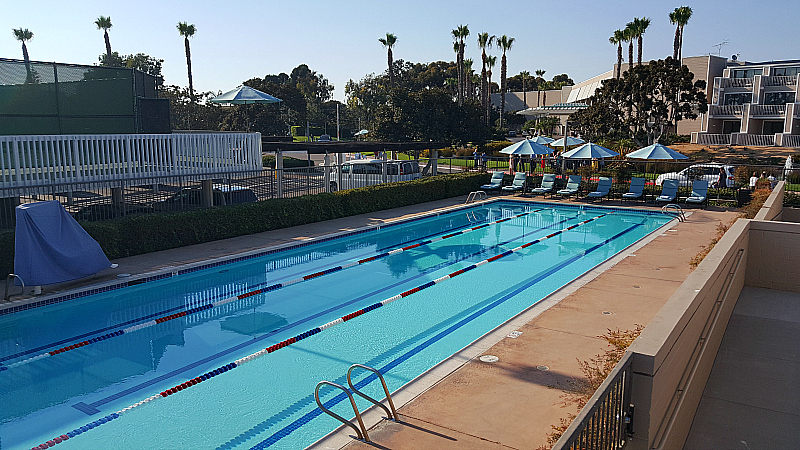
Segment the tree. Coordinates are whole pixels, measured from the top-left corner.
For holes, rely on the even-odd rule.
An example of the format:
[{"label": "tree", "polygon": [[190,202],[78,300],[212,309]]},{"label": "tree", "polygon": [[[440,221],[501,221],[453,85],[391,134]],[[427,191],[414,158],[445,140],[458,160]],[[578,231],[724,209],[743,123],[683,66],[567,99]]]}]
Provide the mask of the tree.
[{"label": "tree", "polygon": [[[694,81],[694,74],[671,57],[642,66],[637,66],[626,71],[622,78],[605,80],[602,87],[591,97],[589,107],[570,116],[570,121],[576,122],[575,129],[591,139],[601,136],[613,135],[623,138],[630,138],[640,147],[657,142],[668,129],[676,127],[678,121],[686,119],[696,119],[699,113],[707,112],[707,104],[705,91],[706,83],[702,80]],[[623,105],[629,105],[633,109],[633,113],[626,113]]]},{"label": "tree", "polygon": [[492,100],[491,102],[492,76],[492,68],[496,65],[497,57],[489,55],[486,60],[487,66],[487,76],[489,88],[489,93],[488,91],[489,98],[486,110],[486,114],[487,124],[490,123],[491,108]]},{"label": "tree", "polygon": [[176,25],[180,35],[184,37],[185,41],[185,51],[187,62],[188,79],[190,98],[194,98],[193,91],[193,83],[191,65],[191,56],[189,38],[195,34],[196,28],[194,24],[189,24],[185,22],[180,22]]},{"label": "tree", "polygon": [[637,40],[637,51],[638,49],[637,65],[641,65],[642,61],[642,56],[643,50],[642,46],[643,42],[643,35],[646,31],[650,24],[650,19],[644,17],[642,18],[634,18],[633,23],[633,35]]},{"label": "tree", "polygon": [[[485,32],[478,34],[478,42],[482,52],[481,93],[481,103],[483,107],[488,109],[490,101],[489,85],[487,79],[487,58],[486,49],[491,48],[496,37]],[[487,121],[488,119],[488,111],[487,113]]]},{"label": "tree", "polygon": [[395,44],[397,40],[396,36],[390,33],[386,33],[386,37],[378,39],[381,44],[387,49],[388,70],[390,85],[394,85],[393,64],[393,59],[392,48]]},{"label": "tree", "polygon": [[634,26],[633,22],[629,22],[623,32],[625,42],[628,42],[628,67],[629,69],[633,67],[633,40],[635,39],[635,35]]},{"label": "tree", "polygon": [[523,100],[526,108],[528,107],[526,93],[526,80],[529,76],[530,78],[530,73],[527,71],[523,71],[519,73],[522,79]]},{"label": "tree", "polygon": [[464,54],[465,48],[465,39],[469,36],[470,32],[467,25],[459,25],[457,29],[452,30],[451,34],[455,41],[455,45],[457,45],[457,59],[456,63],[458,70],[458,101],[459,105],[463,104],[463,100],[465,89],[465,73],[463,69]]},{"label": "tree", "polygon": [[506,81],[507,69],[507,61],[506,54],[511,48],[515,39],[503,35],[498,40],[498,45],[502,51],[501,66],[501,97],[500,120],[500,128],[503,129],[503,123],[505,108]]},{"label": "tree", "polygon": [[625,40],[625,36],[622,30],[619,29],[613,32],[615,33],[609,38],[609,43],[617,45],[617,64],[615,76],[616,80],[620,78],[621,67],[622,61],[622,44]]},{"label": "tree", "polygon": [[546,72],[547,71],[540,69],[538,69],[534,72],[537,76],[537,107],[541,106],[540,101],[541,94],[540,91],[541,84],[538,79],[542,79],[542,81],[544,81],[542,77]]},{"label": "tree", "polygon": [[474,99],[474,91],[473,87],[472,78],[474,71],[472,67],[474,61],[470,58],[463,60],[465,77],[465,92],[468,99]]},{"label": "tree", "polygon": [[158,59],[142,53],[127,55],[121,55],[117,52],[112,52],[110,56],[105,53],[99,55],[98,59],[101,66],[112,67],[125,67],[135,69],[149,74],[159,78],[159,84],[163,84],[162,69],[163,59]]},{"label": "tree", "polygon": [[30,83],[34,82],[34,76],[31,69],[30,59],[26,45],[26,41],[30,41],[33,37],[33,33],[26,28],[25,29],[21,28],[16,29],[12,29],[13,34],[17,40],[21,42],[22,46],[23,57],[26,69],[26,83]]},{"label": "tree", "polygon": [[110,59],[112,53],[108,31],[112,26],[111,20],[110,16],[106,17],[101,15],[94,23],[96,24],[98,30],[104,30],[104,36],[106,51],[106,53]]},{"label": "tree", "polygon": [[691,8],[687,6],[682,6],[677,8],[669,14],[670,23],[676,25],[676,30],[674,42],[674,48],[673,59],[677,60],[682,62],[682,52],[683,30],[684,27],[688,22],[693,12]]}]

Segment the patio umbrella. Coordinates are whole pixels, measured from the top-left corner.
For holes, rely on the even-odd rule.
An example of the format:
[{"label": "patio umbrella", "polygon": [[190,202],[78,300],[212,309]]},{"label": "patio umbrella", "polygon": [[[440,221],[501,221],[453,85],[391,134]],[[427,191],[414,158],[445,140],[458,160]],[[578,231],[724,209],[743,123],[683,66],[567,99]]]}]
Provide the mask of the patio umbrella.
[{"label": "patio umbrella", "polygon": [[543,155],[552,153],[554,150],[534,141],[531,139],[524,139],[501,150],[500,153],[512,155]]},{"label": "patio umbrella", "polygon": [[635,159],[660,160],[674,160],[689,159],[686,156],[679,153],[678,152],[660,144],[657,143],[637,150],[626,155],[626,158]]},{"label": "patio umbrella", "polygon": [[224,93],[209,100],[210,102],[224,104],[267,104],[281,102],[282,100],[260,91],[247,86],[242,85],[230,91]]},{"label": "patio umbrella", "polygon": [[574,149],[561,154],[562,158],[577,159],[597,159],[615,156],[619,154],[618,153],[596,144],[590,142]]},{"label": "patio umbrella", "polygon": [[[566,146],[580,145],[586,142],[581,139],[569,136],[566,139]],[[555,147],[564,147],[565,143],[564,138],[559,139],[553,142],[549,143],[550,146]]]},{"label": "patio umbrella", "polygon": [[548,137],[542,136],[537,136],[531,139],[531,140],[537,143],[545,145],[554,142],[554,139]]}]

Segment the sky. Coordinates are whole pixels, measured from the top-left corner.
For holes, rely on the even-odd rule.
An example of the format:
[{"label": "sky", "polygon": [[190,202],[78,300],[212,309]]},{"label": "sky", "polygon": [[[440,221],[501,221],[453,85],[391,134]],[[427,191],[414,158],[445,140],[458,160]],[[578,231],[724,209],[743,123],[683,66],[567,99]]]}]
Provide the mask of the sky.
[{"label": "sky", "polygon": [[[388,32],[398,36],[393,58],[412,62],[455,61],[451,31],[462,24],[468,25],[471,34],[467,41],[466,54],[480,73],[480,49],[477,44],[477,33],[486,32],[516,38],[507,55],[509,77],[523,71],[546,70],[545,79],[566,72],[576,83],[610,70],[616,61],[616,48],[607,39],[635,17],[648,17],[652,21],[643,38],[643,60],[671,57],[675,27],[669,23],[668,13],[685,3],[695,11],[684,31],[683,56],[718,54],[754,62],[800,58],[800,43],[795,30],[800,4],[797,0],[775,0],[767,2],[733,0],[670,2],[646,0],[566,1],[471,1],[403,0],[274,2],[261,0],[230,0],[226,2],[206,0],[125,0],[36,0],[22,2],[0,1],[0,31],[0,57],[22,59],[21,45],[14,39],[11,30],[22,26],[35,34],[27,45],[32,60],[94,65],[105,50],[103,34],[93,23],[101,15],[112,17],[111,48],[121,54],[143,53],[164,60],[162,73],[166,84],[188,86],[184,43],[176,28],[178,22],[194,23],[198,32],[190,39],[194,88],[198,91],[228,91],[248,79],[286,72],[303,63],[327,78],[335,87],[333,98],[344,101],[346,81],[387,70],[386,49],[377,41]],[[499,59],[493,80],[499,80]],[[715,45],[727,42],[719,51]]]}]

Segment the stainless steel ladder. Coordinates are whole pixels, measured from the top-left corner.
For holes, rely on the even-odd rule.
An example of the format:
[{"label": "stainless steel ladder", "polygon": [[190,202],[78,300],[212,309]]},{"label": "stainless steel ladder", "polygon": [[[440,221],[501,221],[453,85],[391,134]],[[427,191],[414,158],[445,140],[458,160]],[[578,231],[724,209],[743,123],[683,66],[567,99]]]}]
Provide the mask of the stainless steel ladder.
[{"label": "stainless steel ladder", "polygon": [[476,201],[482,200],[487,198],[487,194],[483,191],[472,191],[474,192],[470,192],[465,202],[465,204],[467,204]]},{"label": "stainless steel ladder", "polygon": [[[324,412],[340,421],[355,430],[358,437],[366,442],[370,442],[367,431],[352,395],[346,388],[336,383],[328,381],[320,381],[315,388],[315,399],[320,409]],[[363,398],[380,407],[387,413],[388,419],[398,422],[398,416],[386,383],[382,375],[378,370],[368,366],[360,364],[354,364],[348,369],[346,378],[349,386],[352,391]],[[328,385],[339,389],[345,392],[349,399],[359,426],[357,427],[351,422],[331,411],[323,405],[319,397],[319,390],[324,385]],[[387,401],[391,410],[384,405],[379,401],[365,394],[357,389],[352,382],[352,371],[357,368],[365,369],[372,372],[377,375],[380,380],[385,393]]]},{"label": "stainless steel ladder", "polygon": [[[7,276],[6,280],[4,298],[3,296],[4,301],[9,301],[10,295],[20,295],[24,293],[25,289],[25,285],[23,279],[17,275],[12,273]],[[9,284],[14,278],[19,279],[22,286],[22,291],[17,294],[9,294]]]},{"label": "stainless steel ladder", "polygon": [[685,222],[686,218],[685,219],[685,214],[683,210],[679,205],[675,204],[667,204],[662,207],[661,211],[663,214],[671,216],[678,219],[680,223],[681,222]]}]

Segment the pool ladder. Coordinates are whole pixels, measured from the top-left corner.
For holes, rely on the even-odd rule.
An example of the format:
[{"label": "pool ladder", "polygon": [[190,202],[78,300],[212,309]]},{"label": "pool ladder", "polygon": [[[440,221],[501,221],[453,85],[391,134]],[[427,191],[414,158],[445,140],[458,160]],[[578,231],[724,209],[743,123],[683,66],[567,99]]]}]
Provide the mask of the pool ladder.
[{"label": "pool ladder", "polygon": [[[324,412],[340,421],[355,430],[358,437],[366,442],[371,442],[368,436],[367,431],[352,395],[347,389],[339,384],[328,381],[321,381],[316,385],[314,396],[319,408]],[[358,395],[383,409],[390,420],[398,421],[398,416],[386,383],[381,373],[376,369],[360,364],[354,364],[347,370],[347,381],[351,390]],[[347,394],[359,425],[357,428],[353,423],[324,407],[319,397],[319,390],[324,385],[328,385],[339,389]],[[377,400],[372,398],[355,388],[352,382],[351,373],[356,368],[361,368],[372,372],[377,375],[382,384],[390,409]]]},{"label": "pool ladder", "polygon": [[472,191],[468,196],[465,202],[465,204],[486,199],[487,198],[487,194],[483,191]]},{"label": "pool ladder", "polygon": [[[5,287],[4,298],[3,296],[4,301],[9,301],[10,295],[19,295],[23,294],[25,290],[25,286],[24,282],[21,277],[17,275],[12,273],[7,275]],[[11,282],[14,278],[18,279],[22,286],[22,291],[17,294],[9,294],[9,286]]]},{"label": "pool ladder", "polygon": [[685,219],[685,214],[683,210],[679,205],[675,204],[668,204],[663,206],[661,212],[666,215],[668,215],[679,220],[679,222],[685,222],[686,218]]}]

